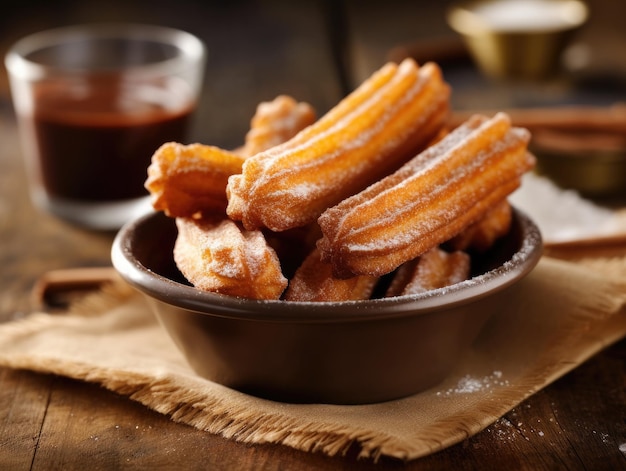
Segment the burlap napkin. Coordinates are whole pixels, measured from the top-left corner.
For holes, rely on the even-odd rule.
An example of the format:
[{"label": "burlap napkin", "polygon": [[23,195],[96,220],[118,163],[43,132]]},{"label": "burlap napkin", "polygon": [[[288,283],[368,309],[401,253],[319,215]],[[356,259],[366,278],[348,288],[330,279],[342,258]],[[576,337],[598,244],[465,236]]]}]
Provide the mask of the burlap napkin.
[{"label": "burlap napkin", "polygon": [[402,459],[415,459],[457,443],[485,428],[529,396],[575,367],[597,352],[626,334],[626,258],[570,262],[544,257],[532,273],[502,300],[502,311],[490,321],[476,343],[444,382],[427,391],[401,400],[364,406],[302,405],[278,403],[252,397],[199,378],[193,373],[166,334],[154,319],[142,296],[121,282],[83,299],[64,315],[35,313],[25,319],[0,326],[0,365],[58,374],[97,383],[172,418],[203,430],[246,443],[278,443],[299,449],[322,452],[331,455],[342,454],[356,441],[364,457],[390,456]]}]

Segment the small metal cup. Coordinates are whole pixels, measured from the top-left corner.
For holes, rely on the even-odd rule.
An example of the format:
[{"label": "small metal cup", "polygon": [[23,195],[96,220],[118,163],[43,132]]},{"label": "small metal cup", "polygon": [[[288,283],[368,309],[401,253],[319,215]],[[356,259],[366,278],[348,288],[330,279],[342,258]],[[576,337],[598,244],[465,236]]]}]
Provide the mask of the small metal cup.
[{"label": "small metal cup", "polygon": [[588,17],[588,8],[583,0],[466,0],[454,3],[447,12],[447,21],[451,28],[461,35],[470,53],[479,67],[486,76],[500,80],[505,79],[538,80],[547,78],[556,74],[560,64],[560,56],[576,31],[585,23]]},{"label": "small metal cup", "polygon": [[561,187],[576,190],[587,198],[619,199],[623,200],[626,196],[626,149],[621,135],[613,135],[609,133],[591,133],[582,129],[575,132],[554,134],[546,132],[533,132],[533,141],[529,149],[537,156],[537,171],[551,179]]}]

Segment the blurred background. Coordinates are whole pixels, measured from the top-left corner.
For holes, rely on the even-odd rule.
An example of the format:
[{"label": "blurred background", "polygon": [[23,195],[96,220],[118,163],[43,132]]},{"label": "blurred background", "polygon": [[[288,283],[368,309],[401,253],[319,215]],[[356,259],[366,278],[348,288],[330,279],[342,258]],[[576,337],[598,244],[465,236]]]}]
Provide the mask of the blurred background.
[{"label": "blurred background", "polygon": [[[257,104],[283,92],[310,102],[322,113],[385,61],[411,55],[420,61],[435,60],[441,64],[446,78],[453,87],[453,103],[456,109],[473,109],[580,104],[606,105],[622,101],[626,95],[626,36],[622,21],[626,14],[626,2],[609,0],[589,0],[590,18],[572,41],[563,57],[563,75],[540,83],[495,83],[481,74],[473,63],[458,36],[446,22],[446,13],[452,1],[402,0],[370,1],[348,0],[321,0],[292,2],[284,0],[77,0],[10,0],[5,3],[0,21],[0,48],[3,56],[10,44],[25,34],[53,27],[80,23],[125,21],[165,25],[186,30],[200,37],[209,48],[205,88],[194,139],[227,147],[239,145]],[[2,107],[11,107],[4,68],[0,86]]]}]

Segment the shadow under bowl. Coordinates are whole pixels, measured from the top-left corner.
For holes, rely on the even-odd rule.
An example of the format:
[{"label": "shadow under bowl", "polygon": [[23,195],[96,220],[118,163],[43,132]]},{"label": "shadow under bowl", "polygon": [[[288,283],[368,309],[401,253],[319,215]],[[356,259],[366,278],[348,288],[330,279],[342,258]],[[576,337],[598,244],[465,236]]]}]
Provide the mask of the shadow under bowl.
[{"label": "shadow under bowl", "polygon": [[458,362],[462,354],[474,341],[488,318],[496,313],[506,311],[506,298],[494,295],[508,289],[532,270],[541,256],[542,244],[538,227],[521,212],[514,210],[512,229],[481,261],[474,278],[458,284],[419,295],[361,301],[322,303],[250,300],[201,291],[189,285],[178,271],[173,260],[172,251],[177,232],[174,221],[160,213],[149,214],[127,224],[118,232],[112,247],[112,263],[122,277],[146,296],[160,322],[198,375],[215,382],[252,395],[278,401],[300,403],[361,404],[387,401],[412,395],[434,386],[443,380]]}]

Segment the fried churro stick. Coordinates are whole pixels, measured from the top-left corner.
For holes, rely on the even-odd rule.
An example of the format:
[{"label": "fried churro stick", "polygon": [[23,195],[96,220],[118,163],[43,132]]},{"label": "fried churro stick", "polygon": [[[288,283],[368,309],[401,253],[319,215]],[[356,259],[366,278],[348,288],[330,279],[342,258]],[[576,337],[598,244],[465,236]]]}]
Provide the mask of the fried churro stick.
[{"label": "fried churro stick", "polygon": [[285,301],[298,301],[323,302],[357,300],[369,299],[379,278],[370,276],[357,276],[347,279],[338,279],[332,276],[332,267],[325,263],[321,262],[319,251],[315,248],[298,269],[290,281],[284,297]]},{"label": "fried churro stick", "polygon": [[154,209],[163,211],[171,217],[189,217],[215,211],[225,212],[227,204],[226,187],[229,175],[240,173],[245,158],[284,142],[315,121],[315,112],[309,104],[297,101],[287,95],[280,95],[271,101],[259,104],[246,137],[245,145],[233,152],[201,144],[184,145],[173,142],[165,143],[153,155],[145,186],[150,192]]},{"label": "fried churro stick", "polygon": [[277,232],[304,225],[315,220],[326,208],[359,191],[396,169],[434,138],[445,123],[449,110],[449,87],[442,79],[440,69],[433,62],[420,67],[410,58],[398,65],[388,64],[375,73],[327,114],[285,143],[246,159],[241,174],[230,177],[227,189],[229,202],[227,212],[232,219],[241,220],[247,229],[264,227]]},{"label": "fried churro stick", "polygon": [[242,231],[236,223],[228,219],[202,220],[186,218],[176,218],[178,233],[174,249],[174,259],[177,266],[186,279],[196,287],[203,290],[234,296],[255,299],[279,299],[287,285],[287,281],[282,274],[279,261],[274,250],[268,246],[261,231]]},{"label": "fried churro stick", "polygon": [[417,294],[431,290],[453,285],[469,278],[470,274],[471,262],[469,255],[463,251],[447,252],[438,247],[434,247],[417,258],[404,264],[399,268],[386,293],[386,297],[402,295]]},{"label": "fried churro stick", "polygon": [[144,186],[151,194],[153,209],[162,211],[170,217],[190,217],[205,213],[217,212],[224,213],[227,205],[225,188],[229,176],[240,172],[244,160],[243,156],[212,146],[197,144],[184,145],[173,141],[164,144],[153,154],[151,163],[147,170],[148,176]]},{"label": "fried churro stick", "polygon": [[323,259],[333,265],[333,273],[338,277],[349,277],[359,274],[381,275],[392,271],[403,263],[416,257],[450,239],[478,220],[519,186],[521,176],[535,164],[535,158],[526,150],[530,135],[526,129],[512,127],[507,115],[499,113],[494,117],[474,116],[439,142],[425,150],[397,171],[358,194],[325,211],[318,220],[324,236],[318,243]]},{"label": "fried churro stick", "polygon": [[314,123],[316,119],[316,114],[312,106],[304,102],[298,102],[292,97],[285,95],[279,95],[274,100],[260,103],[257,107],[255,114],[251,120],[250,129],[246,134],[244,146],[238,152],[239,154],[248,157],[283,143],[291,138],[304,128]]},{"label": "fried churro stick", "polygon": [[451,250],[471,250],[479,252],[485,252],[494,244],[497,239],[507,234],[510,229],[512,221],[512,209],[507,199],[498,204],[481,219],[477,222],[471,225],[459,234],[445,243],[445,247]]}]

